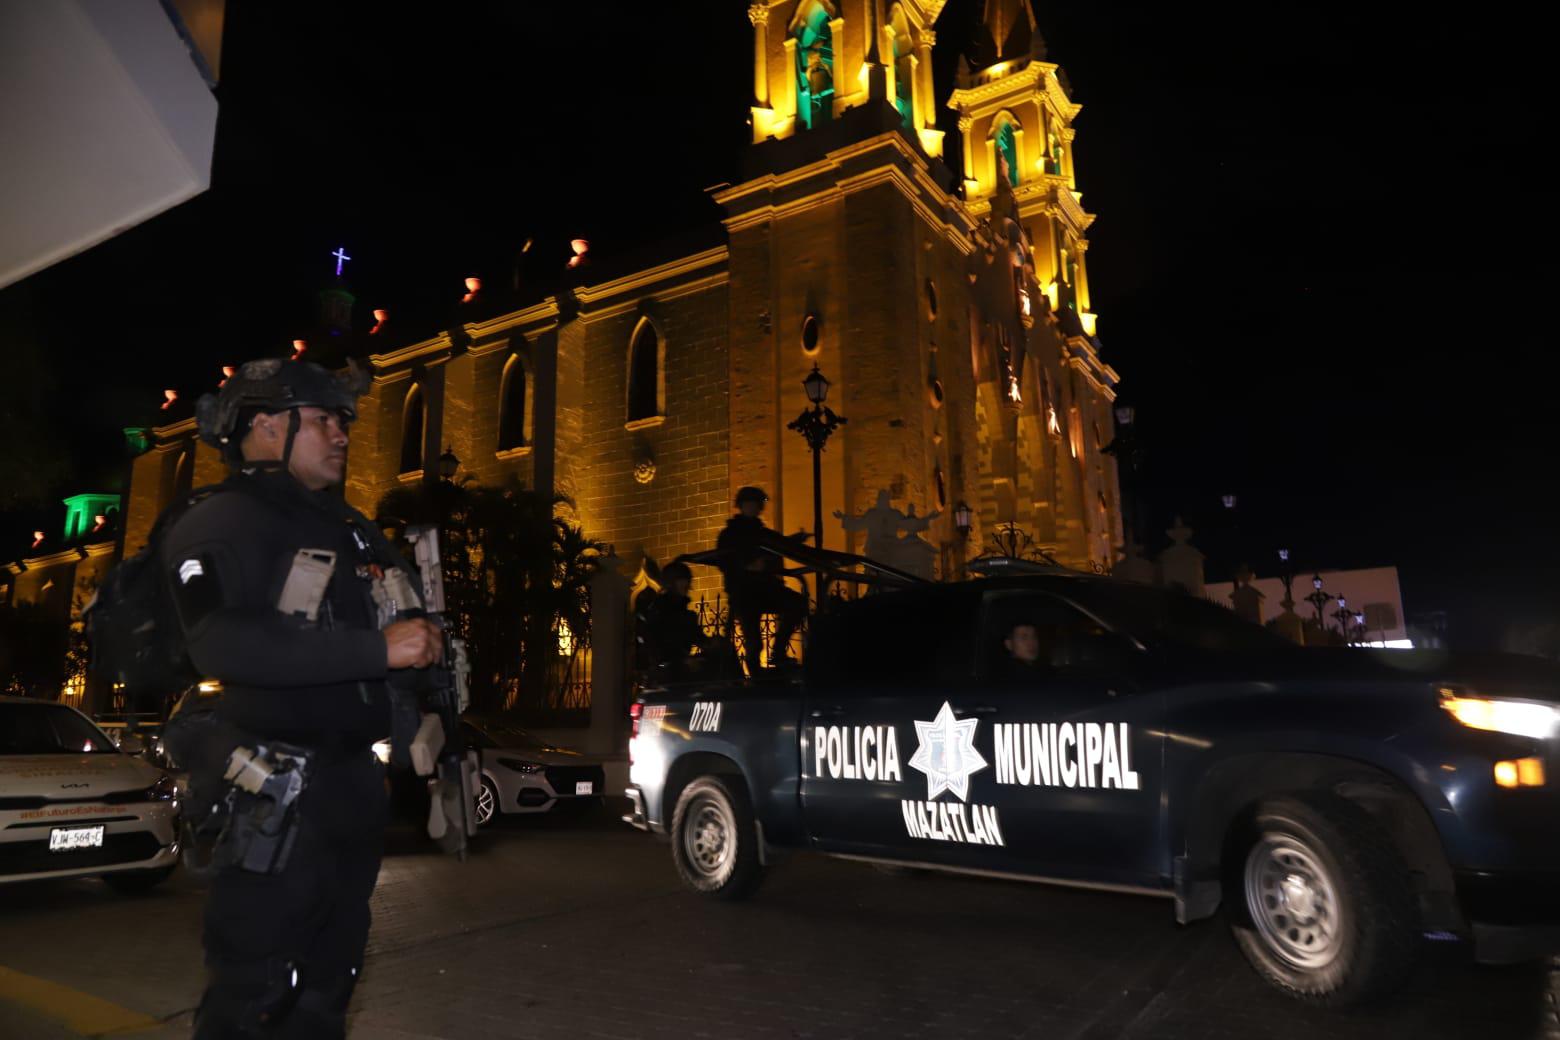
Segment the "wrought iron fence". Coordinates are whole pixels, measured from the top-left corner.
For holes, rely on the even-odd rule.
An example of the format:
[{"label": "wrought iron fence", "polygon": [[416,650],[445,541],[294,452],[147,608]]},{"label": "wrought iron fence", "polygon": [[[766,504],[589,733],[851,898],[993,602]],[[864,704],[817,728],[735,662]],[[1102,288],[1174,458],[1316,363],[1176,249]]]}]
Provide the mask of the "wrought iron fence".
[{"label": "wrought iron fence", "polygon": [[560,619],[558,630],[558,653],[550,662],[547,687],[548,707],[556,709],[590,709],[592,702],[592,652],[590,632],[575,633]]},{"label": "wrought iron fence", "polygon": [[[712,604],[702,595],[695,609],[701,630],[706,637],[729,647],[731,656],[742,671],[747,673],[747,634],[730,609],[730,603],[718,592]],[[763,612],[760,616],[761,645],[758,654],[761,668],[767,668],[777,655],[774,644],[778,622],[777,615]],[[785,650],[792,660],[801,661],[808,621],[805,617],[793,634]]]}]

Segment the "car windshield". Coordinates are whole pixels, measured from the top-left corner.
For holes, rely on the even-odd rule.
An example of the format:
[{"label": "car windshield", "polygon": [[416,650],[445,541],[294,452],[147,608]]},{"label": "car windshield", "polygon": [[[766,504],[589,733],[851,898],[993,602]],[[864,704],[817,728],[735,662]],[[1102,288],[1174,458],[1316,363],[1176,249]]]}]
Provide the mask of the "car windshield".
[{"label": "car windshield", "polygon": [[1155,649],[1185,649],[1223,653],[1271,653],[1294,649],[1293,645],[1275,633],[1244,620],[1218,604],[1176,591],[1111,583],[1092,584],[1086,587],[1068,590],[1069,597],[1114,628]]},{"label": "car windshield", "polygon": [[0,756],[100,753],[116,753],[117,749],[104,733],[81,715],[66,706],[46,703],[30,704],[0,703]]}]

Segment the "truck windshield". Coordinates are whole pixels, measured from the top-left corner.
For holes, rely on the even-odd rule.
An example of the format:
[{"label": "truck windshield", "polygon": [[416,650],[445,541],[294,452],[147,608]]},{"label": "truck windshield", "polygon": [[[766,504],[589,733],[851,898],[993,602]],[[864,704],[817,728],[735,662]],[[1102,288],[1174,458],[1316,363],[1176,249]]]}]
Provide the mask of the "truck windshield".
[{"label": "truck windshield", "polygon": [[1168,590],[1111,583],[1079,583],[1079,588],[1067,590],[1069,597],[1112,627],[1131,636],[1152,649],[1176,648],[1219,653],[1275,653],[1295,649],[1294,645],[1277,634],[1242,619],[1224,607],[1190,595]]},{"label": "truck windshield", "polygon": [[61,705],[0,703],[0,756],[99,753],[117,753],[117,749],[102,731],[74,710]]}]

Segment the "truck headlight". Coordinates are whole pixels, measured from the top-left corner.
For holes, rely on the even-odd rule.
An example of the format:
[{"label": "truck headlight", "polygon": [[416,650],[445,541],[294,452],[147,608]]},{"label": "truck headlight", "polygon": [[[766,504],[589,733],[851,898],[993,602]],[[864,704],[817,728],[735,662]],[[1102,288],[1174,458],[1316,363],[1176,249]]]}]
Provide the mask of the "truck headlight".
[{"label": "truck headlight", "polygon": [[1560,732],[1560,708],[1548,703],[1511,699],[1468,696],[1451,689],[1441,689],[1440,705],[1460,723],[1471,728],[1537,739],[1551,738]]}]

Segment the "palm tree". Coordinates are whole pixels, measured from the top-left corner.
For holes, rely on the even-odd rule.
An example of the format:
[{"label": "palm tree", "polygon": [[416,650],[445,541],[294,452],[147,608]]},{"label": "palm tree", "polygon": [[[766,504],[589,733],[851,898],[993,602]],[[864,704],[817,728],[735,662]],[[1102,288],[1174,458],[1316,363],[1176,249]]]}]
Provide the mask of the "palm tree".
[{"label": "palm tree", "polygon": [[499,487],[441,482],[391,490],[377,505],[377,522],[400,533],[411,524],[438,524],[441,536],[447,620],[466,642],[471,661],[473,706],[483,710],[505,709],[520,703],[541,708],[549,703],[548,677],[558,652],[557,631],[560,621],[580,637],[589,632],[589,581],[596,571],[602,546],[558,514],[558,507],[572,505],[566,497],[529,490],[513,479]]}]

